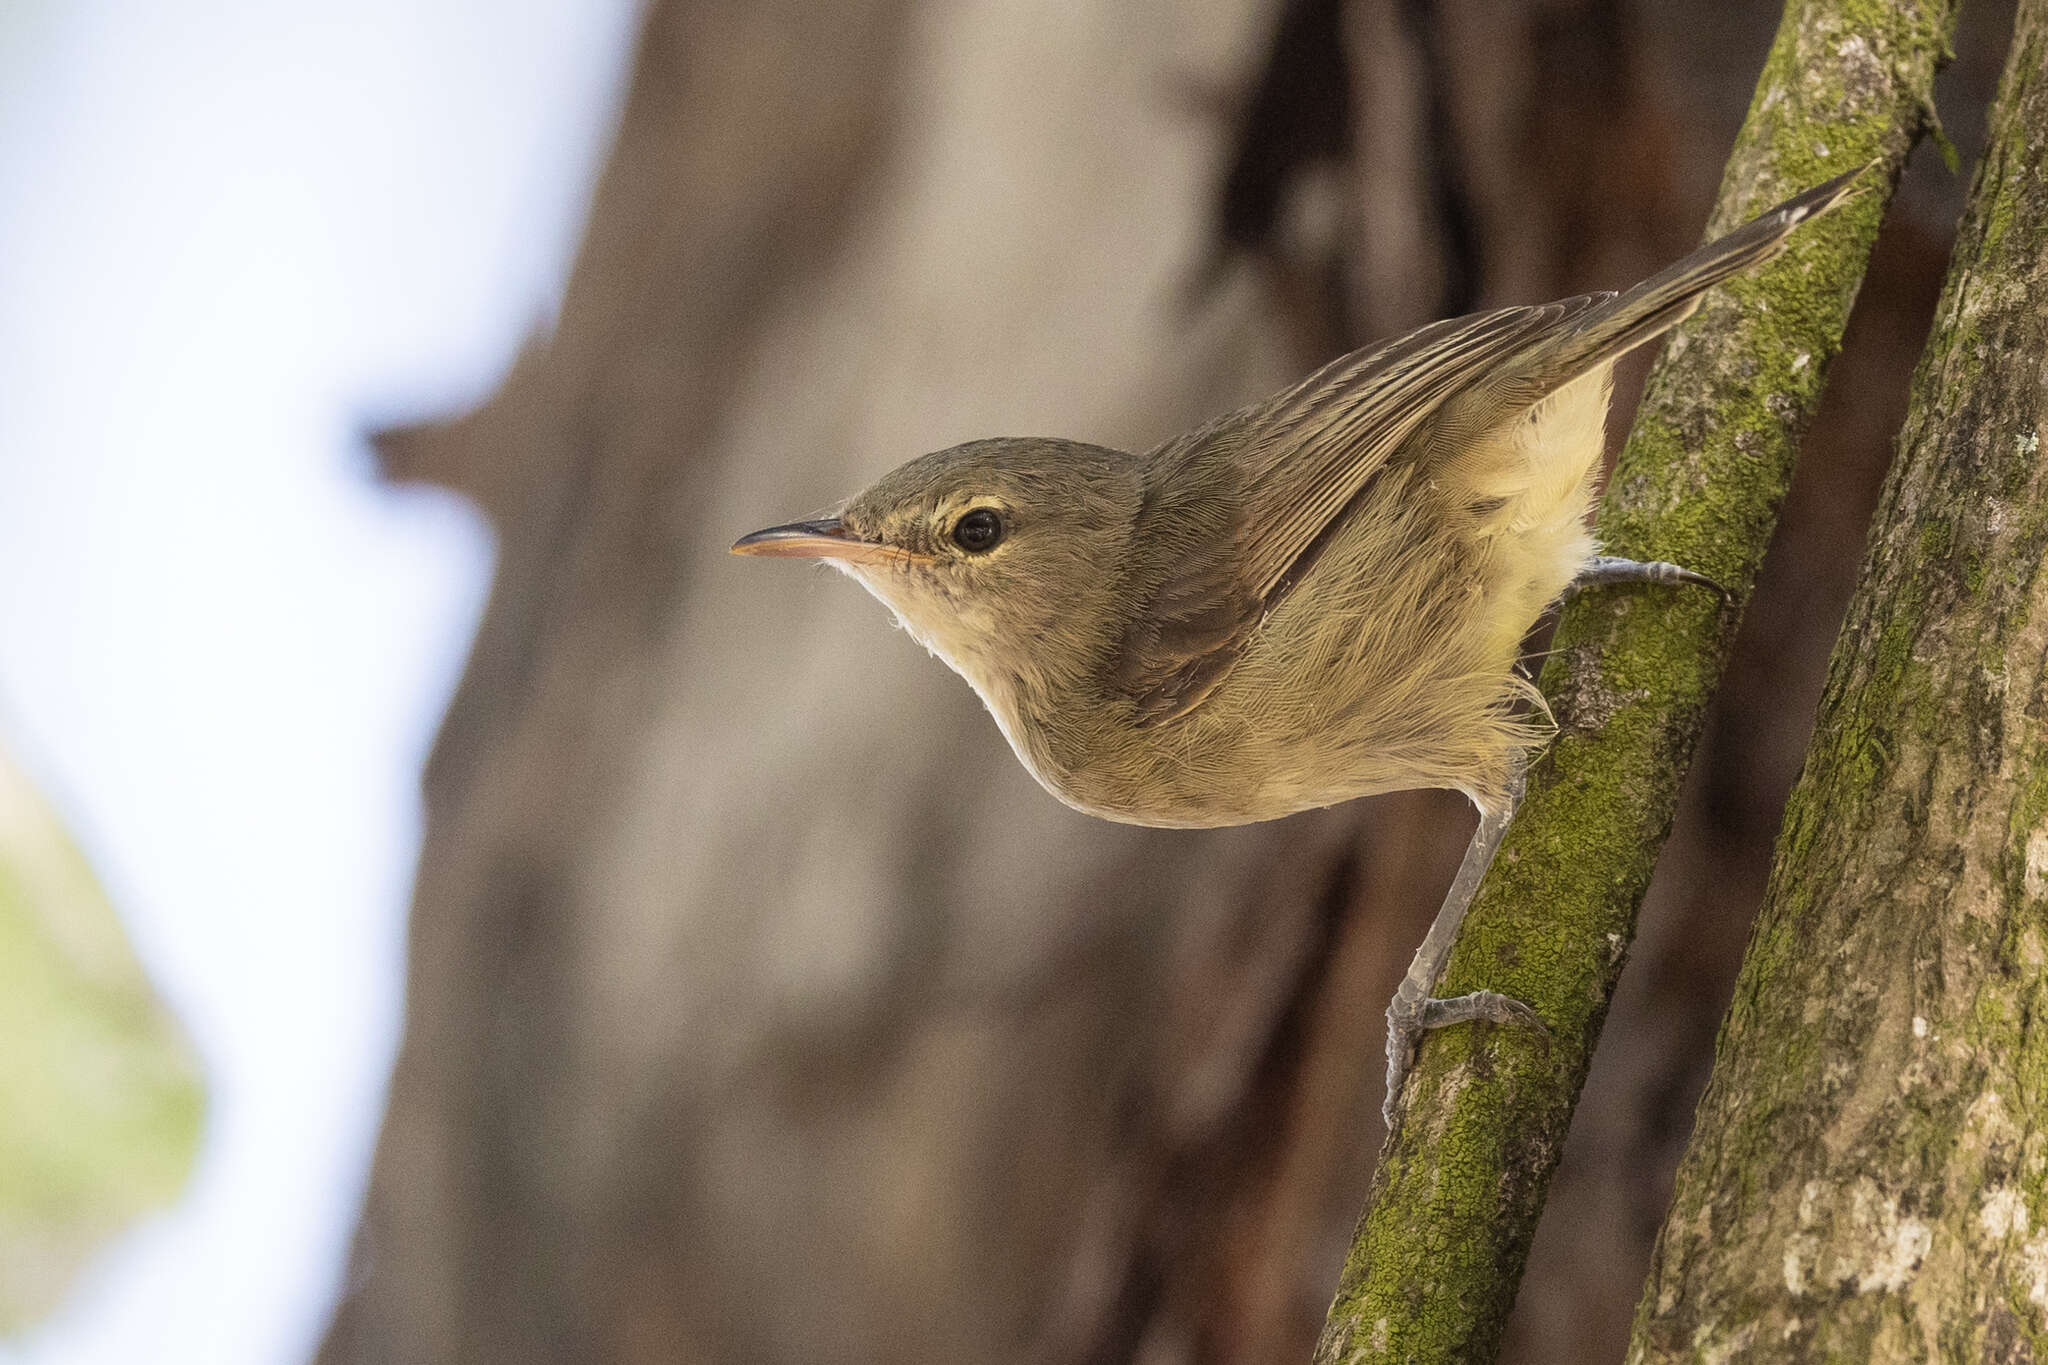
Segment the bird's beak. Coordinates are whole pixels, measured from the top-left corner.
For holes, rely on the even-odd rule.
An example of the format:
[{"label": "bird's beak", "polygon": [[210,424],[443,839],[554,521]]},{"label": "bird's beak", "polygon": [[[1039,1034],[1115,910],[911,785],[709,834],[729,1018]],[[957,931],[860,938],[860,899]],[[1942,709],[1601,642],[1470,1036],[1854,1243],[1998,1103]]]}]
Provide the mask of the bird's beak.
[{"label": "bird's beak", "polygon": [[858,537],[837,517],[819,520],[801,521],[768,528],[742,537],[731,546],[731,553],[741,555],[830,559],[850,563],[896,563],[925,560],[929,558],[898,547]]}]

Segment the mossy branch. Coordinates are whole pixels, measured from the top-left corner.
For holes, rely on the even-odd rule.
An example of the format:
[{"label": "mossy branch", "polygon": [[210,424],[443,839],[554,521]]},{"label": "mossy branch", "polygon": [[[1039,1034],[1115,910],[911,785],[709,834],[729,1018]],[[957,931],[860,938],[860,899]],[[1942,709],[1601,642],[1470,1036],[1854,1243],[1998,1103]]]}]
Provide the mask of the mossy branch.
[{"label": "mossy branch", "polygon": [[1542,681],[1561,731],[1531,774],[1529,796],[1467,920],[1439,993],[1494,989],[1532,1003],[1551,1027],[1549,1046],[1506,1031],[1461,1026],[1429,1037],[1412,1072],[1315,1356],[1316,1361],[1489,1361],[1494,1357],[1583,1077],[1686,769],[1832,359],[1900,167],[1928,118],[1935,70],[1948,53],[1957,0],[1790,0],[1727,171],[1708,235],[1724,231],[1791,194],[1874,158],[1873,190],[1798,234],[1784,258],[1714,293],[1663,354],[1599,514],[1600,537],[1613,553],[1694,566],[1731,589],[1728,606],[1699,590],[1617,589],[1586,595],[1566,609]]},{"label": "mossy branch", "polygon": [[2034,1361],[2048,1354],[2048,1136],[2037,1122],[2048,1096],[2048,814],[2048,466],[2041,457],[2048,392],[2048,0],[2023,0],[1991,133],[1819,713],[1815,738],[1789,806],[1777,858],[1637,1319],[1631,1360]]}]

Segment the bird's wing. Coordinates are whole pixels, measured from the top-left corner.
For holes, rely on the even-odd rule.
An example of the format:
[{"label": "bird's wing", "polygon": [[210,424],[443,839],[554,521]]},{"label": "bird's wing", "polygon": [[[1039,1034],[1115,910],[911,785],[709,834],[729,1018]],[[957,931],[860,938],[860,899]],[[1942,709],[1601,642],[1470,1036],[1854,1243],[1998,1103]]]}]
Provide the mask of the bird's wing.
[{"label": "bird's wing", "polygon": [[1138,543],[1156,558],[1152,581],[1136,584],[1141,602],[1125,629],[1111,682],[1134,701],[1139,724],[1159,724],[1192,710],[1221,679],[1259,623],[1312,561],[1320,539],[1339,519],[1370,478],[1443,402],[1557,331],[1608,296],[1595,295],[1539,306],[1507,308],[1444,321],[1334,361],[1290,389],[1162,446],[1147,458],[1147,492],[1137,525]]},{"label": "bird's wing", "polygon": [[1446,433],[1480,432],[1682,321],[1709,286],[1778,254],[1799,225],[1851,199],[1868,164],[1804,191],[1621,294],[1592,294],[1541,306],[1503,309],[1433,324],[1383,345],[1340,358],[1293,388],[1158,449],[1149,457],[1147,498],[1138,527],[1139,543],[1164,555],[1154,583],[1135,585],[1151,601],[1136,612],[1123,639],[1114,681],[1134,699],[1140,724],[1168,721],[1196,706],[1221,678],[1258,624],[1314,559],[1320,536],[1336,524],[1370,478],[1436,412]]}]

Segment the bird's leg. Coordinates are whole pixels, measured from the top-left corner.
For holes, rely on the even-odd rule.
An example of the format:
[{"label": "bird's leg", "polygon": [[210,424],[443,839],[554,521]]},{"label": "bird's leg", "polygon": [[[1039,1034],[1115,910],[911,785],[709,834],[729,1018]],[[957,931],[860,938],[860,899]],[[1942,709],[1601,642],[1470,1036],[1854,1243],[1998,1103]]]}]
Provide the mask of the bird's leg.
[{"label": "bird's leg", "polygon": [[[1472,1021],[1528,1026],[1548,1035],[1540,1017],[1526,1004],[1495,992],[1482,991],[1444,999],[1430,998],[1460,926],[1525,791],[1525,774],[1518,764],[1499,808],[1484,811],[1443,903],[1388,1009],[1388,1066],[1383,1116],[1391,1127],[1394,1110],[1423,1033],[1431,1029]],[[1565,591],[1569,594],[1598,585],[1637,582],[1672,585],[1699,584],[1725,596],[1725,589],[1704,575],[1669,562],[1632,560],[1609,555],[1590,557]]]},{"label": "bird's leg", "polygon": [[1518,763],[1502,803],[1495,809],[1485,809],[1444,901],[1388,1008],[1387,1071],[1383,1116],[1391,1128],[1396,1102],[1424,1031],[1474,1020],[1529,1026],[1548,1034],[1541,1020],[1527,1004],[1487,990],[1445,999],[1430,998],[1459,929],[1525,790],[1524,772]]},{"label": "bird's leg", "polygon": [[1699,584],[1720,593],[1724,591],[1717,583],[1700,573],[1669,562],[1657,561],[1638,561],[1612,556],[1595,556],[1588,559],[1566,590],[1568,594],[1593,586],[1618,583],[1641,582],[1664,584]]}]

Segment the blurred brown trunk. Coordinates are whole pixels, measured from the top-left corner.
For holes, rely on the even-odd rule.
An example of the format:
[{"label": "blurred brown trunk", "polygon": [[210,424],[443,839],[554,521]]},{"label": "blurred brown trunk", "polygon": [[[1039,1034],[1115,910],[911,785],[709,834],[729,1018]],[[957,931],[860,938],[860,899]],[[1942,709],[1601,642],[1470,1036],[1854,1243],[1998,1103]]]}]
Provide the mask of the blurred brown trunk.
[{"label": "blurred brown trunk", "polygon": [[[407,1029],[354,1258],[323,1361],[1269,1361],[1306,1356],[1376,1149],[1380,1013],[1454,863],[1470,816],[1441,793],[1394,798],[1242,830],[1167,834],[1084,820],[1032,786],[968,691],[842,581],[724,557],[733,534],[830,502],[907,456],[981,434],[1040,431],[1142,446],[1274,388],[1332,351],[1455,309],[1626,283],[1692,244],[1778,9],[1774,0],[1701,8],[1668,0],[1238,0],[1195,8],[1159,0],[963,7],[895,0],[737,6],[669,0],[650,9],[626,108],[558,323],[476,413],[379,439],[387,470],[470,492],[500,531],[496,591],[427,773],[428,828],[415,898]],[[1589,1097],[1621,1066],[1621,1089],[1580,1118],[1597,1140],[1559,1175],[1559,1203],[1579,1210],[1527,1279],[1520,1359],[1617,1353],[1754,886],[1667,901],[1735,929],[1665,935],[1664,971],[1722,940],[1674,997],[1619,1003]],[[1710,792],[1721,824],[1671,845],[1760,863],[1775,821],[1777,740]],[[1871,396],[1868,439],[1847,441],[1837,467],[1880,467],[1887,403]],[[1757,679],[1750,696],[1799,695],[1805,674]],[[1925,302],[1893,284],[1904,333]],[[1661,969],[1653,912],[1640,971]],[[1826,514],[1858,516],[1855,488]]]}]

